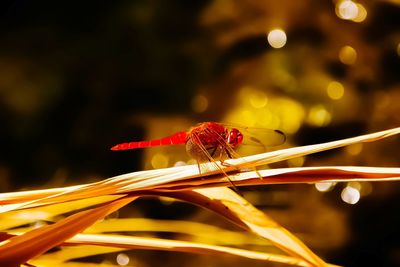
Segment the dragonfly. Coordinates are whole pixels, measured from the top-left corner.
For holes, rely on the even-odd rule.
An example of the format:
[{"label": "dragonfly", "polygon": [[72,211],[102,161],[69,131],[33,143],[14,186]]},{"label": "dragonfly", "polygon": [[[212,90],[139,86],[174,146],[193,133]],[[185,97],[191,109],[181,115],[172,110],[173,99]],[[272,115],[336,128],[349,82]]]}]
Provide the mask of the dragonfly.
[{"label": "dragonfly", "polygon": [[[232,125],[215,122],[204,122],[198,124],[187,131],[178,132],[164,138],[146,141],[136,141],[117,144],[110,149],[114,151],[137,149],[157,146],[180,145],[186,145],[186,150],[189,156],[197,161],[200,174],[202,172],[200,167],[201,163],[210,162],[215,163],[215,160],[220,160],[222,166],[224,164],[224,160],[228,158],[241,158],[236,151],[241,145],[251,145],[260,146],[266,149],[266,147],[279,145],[285,142],[286,138],[282,131],[263,128],[255,128]],[[263,137],[262,142],[257,136]],[[215,165],[223,172],[224,172],[217,164]]]}]

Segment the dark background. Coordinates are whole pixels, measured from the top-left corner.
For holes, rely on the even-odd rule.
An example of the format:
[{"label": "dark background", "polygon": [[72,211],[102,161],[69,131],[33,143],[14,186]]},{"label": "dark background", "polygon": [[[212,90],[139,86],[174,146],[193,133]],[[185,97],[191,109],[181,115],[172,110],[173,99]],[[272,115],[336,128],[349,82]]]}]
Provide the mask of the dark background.
[{"label": "dark background", "polygon": [[[113,153],[108,149],[114,144],[134,138],[143,139],[176,131],[168,128],[175,119],[178,126],[186,127],[176,117],[192,122],[224,120],[231,110],[239,109],[235,96],[243,86],[254,86],[269,97],[269,103],[274,104],[274,97],[289,99],[296,102],[305,113],[299,128],[288,134],[288,145],[303,145],[337,139],[398,126],[400,121],[400,6],[391,1],[361,1],[368,12],[366,20],[360,23],[340,19],[335,13],[335,4],[331,1],[274,1],[268,4],[261,1],[79,1],[20,1],[2,1],[0,8],[0,190],[4,192],[32,188],[44,188],[89,182],[144,168],[147,155],[142,151]],[[284,205],[274,202],[258,204],[291,231],[304,231],[301,224],[323,243],[308,241],[314,250],[330,262],[347,266],[400,266],[399,204],[398,183],[373,184],[374,191],[352,207],[340,200],[341,184],[325,195],[306,185],[266,188],[266,193],[286,192]],[[399,138],[368,145],[355,157],[338,150],[308,157],[305,165],[357,165],[399,167]],[[322,238],[330,229],[310,230],[322,223],[318,215],[329,211],[341,215],[332,219],[346,230],[336,234],[342,237],[335,246]],[[318,89],[327,79],[339,81],[345,86],[344,100],[333,101]],[[287,45],[278,50],[268,46],[267,33],[273,27],[283,27],[288,37]],[[317,126],[305,118],[312,107],[321,104],[331,113],[329,122]],[[316,198],[308,206],[310,218],[290,219],[295,202],[305,199],[311,194]],[[341,63],[337,56],[339,48],[349,44],[357,50],[357,62],[350,65]],[[285,69],[296,82],[295,86],[278,83],[267,77],[279,68]],[[193,99],[199,94],[207,95],[209,105],[205,111],[199,112],[193,107]],[[188,218],[193,214],[186,205],[184,210],[171,208],[171,217]],[[151,127],[160,117],[165,122],[162,129]],[[155,212],[149,212],[149,217],[165,217]],[[151,208],[162,204],[148,203]],[[189,263],[191,257],[184,256]]]}]

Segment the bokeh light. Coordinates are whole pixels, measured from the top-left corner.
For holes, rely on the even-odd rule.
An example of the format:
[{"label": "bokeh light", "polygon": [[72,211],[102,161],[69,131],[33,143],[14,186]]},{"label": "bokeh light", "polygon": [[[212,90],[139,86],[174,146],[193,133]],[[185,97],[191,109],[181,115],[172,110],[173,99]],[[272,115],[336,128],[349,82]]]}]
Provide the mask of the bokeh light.
[{"label": "bokeh light", "polygon": [[371,194],[373,190],[373,186],[372,183],[368,182],[363,182],[362,184],[362,188],[361,193],[360,191],[361,196],[367,196]]},{"label": "bokeh light", "polygon": [[260,127],[272,129],[279,129],[288,134],[296,133],[305,119],[305,110],[299,103],[292,99],[281,97],[271,96],[262,91],[249,86],[245,86],[237,93],[238,106],[230,111],[225,118],[224,121],[242,125]]},{"label": "bokeh light", "polygon": [[288,166],[291,167],[300,167],[304,165],[305,161],[305,157],[297,157],[295,158],[289,159],[288,162]]},{"label": "bokeh light", "polygon": [[355,188],[350,186],[346,186],[342,191],[341,196],[342,200],[347,203],[350,204],[356,204],[360,199],[360,191]]},{"label": "bokeh light", "polygon": [[279,29],[274,29],[268,33],[268,41],[270,45],[274,48],[281,48],[286,44],[287,38],[286,34],[283,30]]},{"label": "bokeh light", "polygon": [[340,19],[341,18],[347,20],[352,20],[356,18],[358,14],[358,8],[357,4],[350,0],[343,0],[338,2],[336,6],[336,13]]},{"label": "bokeh light", "polygon": [[116,260],[117,264],[121,266],[125,266],[129,264],[130,260],[129,256],[123,253],[119,253],[116,258]]},{"label": "bokeh light", "polygon": [[339,18],[346,20],[351,20],[355,22],[362,22],[366,19],[367,15],[367,11],[363,5],[359,3],[357,3],[351,0],[342,0],[337,2],[336,7],[336,13]]},{"label": "bokeh light", "polygon": [[347,65],[351,65],[354,64],[357,58],[357,53],[355,49],[353,47],[349,46],[345,46],[341,48],[339,52],[339,58],[341,62]]},{"label": "bokeh light", "polygon": [[333,189],[336,183],[334,182],[319,182],[315,184],[315,188],[319,191],[321,192],[325,192],[329,191]]},{"label": "bokeh light", "polygon": [[331,99],[336,100],[340,99],[343,97],[344,93],[344,88],[342,84],[336,81],[333,81],[329,83],[327,87],[327,94]]},{"label": "bokeh light", "polygon": [[355,5],[357,5],[358,11],[356,17],[353,19],[351,19],[355,22],[363,22],[367,17],[367,11],[363,5],[358,3]]},{"label": "bokeh light", "polygon": [[193,111],[198,112],[196,113],[201,113],[207,110],[208,106],[208,99],[204,96],[200,94],[199,94],[195,96],[194,96],[192,100],[191,104]]},{"label": "bokeh light", "polygon": [[176,167],[180,166],[184,166],[188,164],[187,163],[183,161],[178,161],[176,162],[175,162],[173,166]]},{"label": "bokeh light", "polygon": [[362,150],[363,146],[363,144],[352,144],[354,145],[350,145],[346,147],[345,146],[345,150],[349,155],[353,156],[356,156],[360,154]]},{"label": "bokeh light", "polygon": [[157,153],[152,157],[151,162],[152,167],[156,169],[159,168],[164,168],[168,167],[168,163],[169,161],[168,157],[164,154],[160,153]]},{"label": "bokeh light", "polygon": [[255,108],[264,108],[266,105],[268,101],[268,99],[265,93],[261,91],[257,91],[255,92],[254,92],[249,95],[249,99],[251,106],[253,106]]},{"label": "bokeh light", "polygon": [[323,105],[316,105],[312,107],[311,107],[308,114],[307,121],[310,125],[317,126],[319,127],[328,125],[331,121],[331,115],[326,109]]},{"label": "bokeh light", "polygon": [[362,187],[362,184],[360,182],[356,181],[350,181],[352,182],[348,182],[347,186],[354,188],[359,191],[361,191]]}]

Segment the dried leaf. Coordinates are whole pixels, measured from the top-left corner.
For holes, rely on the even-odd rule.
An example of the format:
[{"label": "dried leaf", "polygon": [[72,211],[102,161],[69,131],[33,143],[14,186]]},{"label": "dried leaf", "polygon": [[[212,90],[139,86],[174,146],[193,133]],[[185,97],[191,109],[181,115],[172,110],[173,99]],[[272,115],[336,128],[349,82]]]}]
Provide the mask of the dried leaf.
[{"label": "dried leaf", "polygon": [[[111,178],[96,183],[72,187],[56,189],[45,192],[36,192],[36,196],[41,196],[45,195],[48,197],[35,199],[35,194],[31,192],[25,192],[32,201],[19,203],[18,199],[25,202],[27,198],[22,191],[16,195],[11,193],[0,194],[0,204],[11,204],[0,208],[0,212],[4,212],[12,210],[75,200],[77,199],[95,197],[101,195],[121,193],[126,193],[141,190],[150,190],[158,189],[172,182],[181,181],[215,175],[221,172],[217,167],[215,171],[199,174],[197,165],[185,166],[130,173]],[[225,165],[219,167],[227,173],[237,173],[241,170],[245,170],[249,168],[289,159],[331,149],[345,146],[357,143],[374,141],[400,133],[400,127],[383,131],[342,140],[319,144],[286,149],[254,155],[238,159],[227,160]],[[209,170],[216,164],[211,164]],[[18,203],[14,207],[12,203]]]},{"label": "dried leaf", "polygon": [[58,215],[79,210],[92,206],[111,201],[122,197],[119,195],[107,195],[86,199],[81,199],[74,201],[44,206],[27,209],[17,210],[12,211],[5,213],[0,213],[0,230],[6,230],[4,229],[14,228],[26,224],[36,222],[42,220],[50,220],[54,217]]},{"label": "dried leaf", "polygon": [[33,257],[41,254],[53,247],[58,245],[67,239],[75,235],[91,225],[96,221],[117,210],[135,199],[137,197],[125,197],[121,196],[121,198],[95,208],[77,213],[54,224],[45,226],[28,232],[20,236],[16,236],[0,243],[0,265],[5,266],[17,266],[27,261]]},{"label": "dried leaf", "polygon": [[170,192],[164,192],[162,195],[188,201],[214,211],[218,214],[223,216],[241,227],[269,240],[272,243],[293,257],[300,258],[312,266],[326,266],[327,264],[310,250],[298,239],[285,229],[277,224],[275,221],[257,209],[243,198],[233,191],[225,187],[216,188],[198,189],[190,191]]},{"label": "dried leaf", "polygon": [[140,218],[118,218],[116,219],[109,219],[97,222],[85,230],[84,233],[99,234],[97,233],[130,232],[165,232],[189,235],[191,241],[200,242],[209,244],[230,245],[260,245],[264,246],[271,245],[267,240],[263,240],[247,233],[248,232],[239,232],[226,230],[222,228],[206,224],[191,221],[169,220],[160,220]]},{"label": "dried leaf", "polygon": [[113,235],[79,234],[64,243],[66,245],[73,245],[82,244],[89,245],[107,246],[128,249],[145,249],[160,250],[175,251],[196,253],[219,254],[229,254],[252,259],[284,263],[292,265],[305,266],[309,266],[307,263],[295,258],[282,255],[258,252],[240,249],[198,243],[154,238],[129,236]]},{"label": "dried leaf", "polygon": [[[261,185],[280,184],[307,183],[328,182],[337,182],[364,181],[375,182],[400,181],[400,168],[368,167],[344,166],[330,166],[328,167],[309,167],[289,168],[267,169],[255,171],[240,172],[229,175],[229,179],[237,186]],[[230,184],[223,175],[212,176],[207,179],[193,179],[189,181],[182,181],[166,184],[164,188],[160,188],[159,191],[176,191],[201,188],[206,187],[212,187],[229,186]]]},{"label": "dried leaf", "polygon": [[[89,245],[81,244],[78,246],[62,246],[60,250],[54,252],[41,255],[28,262],[34,265],[39,265],[44,264],[47,262],[52,262],[53,264],[56,262],[59,264],[63,264],[67,261],[80,258],[98,255],[118,252],[127,250],[128,249],[109,246]],[[68,244],[68,241],[62,244]],[[55,266],[54,264],[50,266]]]}]

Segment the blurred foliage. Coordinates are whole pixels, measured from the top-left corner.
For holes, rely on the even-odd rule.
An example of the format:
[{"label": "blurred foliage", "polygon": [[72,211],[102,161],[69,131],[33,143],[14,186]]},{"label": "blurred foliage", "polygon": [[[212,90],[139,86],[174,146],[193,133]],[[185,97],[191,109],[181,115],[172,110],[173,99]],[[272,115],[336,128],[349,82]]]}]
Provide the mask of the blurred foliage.
[{"label": "blurred foliage", "polygon": [[[85,1],[78,4],[72,1],[32,1],[12,0],[0,4],[0,31],[2,38],[0,45],[0,190],[4,192],[30,187],[50,187],[87,182],[143,168],[164,167],[190,160],[182,147],[153,148],[142,151],[111,153],[108,147],[122,141],[157,138],[186,129],[198,122],[211,120],[236,123],[250,126],[280,129],[288,135],[287,146],[316,143],[399,126],[400,118],[400,8],[398,1],[258,1],[254,0],[238,1]],[[398,210],[399,191],[392,183],[372,185],[369,194],[353,207],[340,201],[340,193],[344,186],[338,185],[323,195],[310,186],[299,185],[249,189],[243,194],[253,194],[258,204],[289,229],[303,234],[303,239],[330,261],[349,266],[366,266],[366,262],[378,266],[394,266],[399,264],[399,214],[393,211]],[[399,166],[399,138],[384,142],[328,152],[289,162],[288,166],[348,165]],[[189,210],[187,205],[164,203],[154,200],[143,203],[142,212],[152,217],[164,217],[166,212],[170,218],[204,217],[205,222],[210,214]],[[268,34],[275,29],[281,29],[287,38],[283,48],[271,48],[275,37]],[[199,262],[210,265],[213,259],[204,257]],[[182,261],[199,261],[191,256],[182,257]],[[373,229],[380,229],[378,237],[371,233]],[[174,264],[172,256],[162,262]],[[235,265],[229,259],[224,264]]]}]

